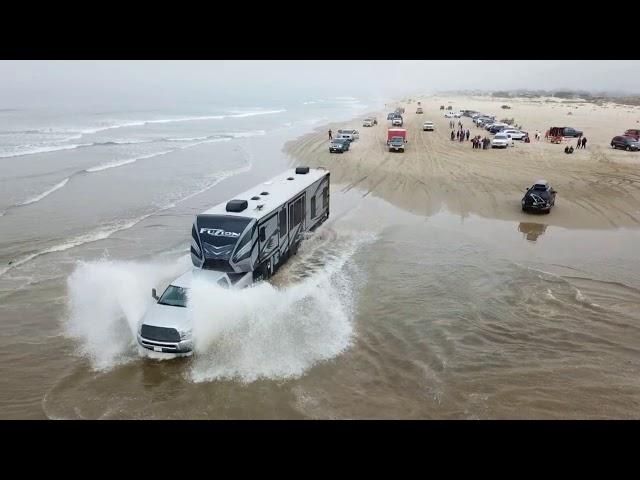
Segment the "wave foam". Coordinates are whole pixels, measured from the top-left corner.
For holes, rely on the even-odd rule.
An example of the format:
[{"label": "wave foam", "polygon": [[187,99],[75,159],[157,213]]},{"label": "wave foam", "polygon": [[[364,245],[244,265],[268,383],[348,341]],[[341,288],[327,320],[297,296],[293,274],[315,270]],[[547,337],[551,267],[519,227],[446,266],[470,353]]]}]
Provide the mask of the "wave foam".
[{"label": "wave foam", "polygon": [[59,189],[64,187],[70,179],[69,176],[49,189],[44,192],[25,201],[16,206],[25,206],[30,204],[35,203],[41,200]]},{"label": "wave foam", "polygon": [[107,130],[117,129],[130,127],[181,122],[212,120],[218,120],[228,118],[241,118],[259,115],[273,114],[286,112],[285,108],[277,110],[263,110],[241,111],[233,112],[229,114],[194,116],[190,116],[174,118],[143,120],[119,123],[112,125],[86,129],[81,130],[81,134],[91,134]]},{"label": "wave foam", "polygon": [[[0,154],[0,158],[9,158],[42,153],[48,153],[58,151],[71,150],[79,148],[91,146],[93,144],[87,143],[89,144],[80,144],[58,145],[52,145],[39,147],[35,146],[29,149],[7,153]],[[31,147],[30,145],[25,147]]]}]

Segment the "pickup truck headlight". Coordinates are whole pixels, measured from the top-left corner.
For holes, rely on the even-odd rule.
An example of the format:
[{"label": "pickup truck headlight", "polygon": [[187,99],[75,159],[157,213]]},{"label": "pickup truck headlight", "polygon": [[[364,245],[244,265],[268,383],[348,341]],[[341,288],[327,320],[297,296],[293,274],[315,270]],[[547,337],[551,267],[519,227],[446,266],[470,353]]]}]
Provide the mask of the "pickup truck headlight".
[{"label": "pickup truck headlight", "polygon": [[190,329],[185,329],[183,330],[179,330],[180,339],[183,340],[185,340],[191,338],[192,334],[192,330]]}]

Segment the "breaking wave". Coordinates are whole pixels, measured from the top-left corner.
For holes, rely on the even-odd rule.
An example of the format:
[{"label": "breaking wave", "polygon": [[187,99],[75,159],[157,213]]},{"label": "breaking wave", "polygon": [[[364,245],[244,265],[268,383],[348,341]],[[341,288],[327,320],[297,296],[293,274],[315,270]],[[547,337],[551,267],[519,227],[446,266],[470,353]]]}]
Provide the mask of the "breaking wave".
[{"label": "breaking wave", "polygon": [[216,120],[228,118],[243,118],[252,116],[272,114],[286,112],[285,108],[277,110],[264,110],[238,111],[227,114],[214,115],[196,116],[191,116],[172,118],[134,121],[119,123],[101,127],[90,128],[81,130],[81,134],[90,134],[102,131],[123,128],[156,124],[162,124],[180,122],[211,120]]},{"label": "breaking wave", "polygon": [[67,177],[49,189],[44,192],[29,199],[17,205],[18,206],[23,206],[38,202],[52,193],[59,189],[64,187],[70,179],[70,177]]},{"label": "breaking wave", "polygon": [[15,151],[7,153],[0,153],[0,158],[7,158],[16,157],[41,153],[47,153],[51,152],[67,150],[71,150],[79,148],[91,146],[93,144],[87,143],[89,144],[72,144],[62,145],[34,146],[27,146],[26,145],[27,149],[20,151]]}]

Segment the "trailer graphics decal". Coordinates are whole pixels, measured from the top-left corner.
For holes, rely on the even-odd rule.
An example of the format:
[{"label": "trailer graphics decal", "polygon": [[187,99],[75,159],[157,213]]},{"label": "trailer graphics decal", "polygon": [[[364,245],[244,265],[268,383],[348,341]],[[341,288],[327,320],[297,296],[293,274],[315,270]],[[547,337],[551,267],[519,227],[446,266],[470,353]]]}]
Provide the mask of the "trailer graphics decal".
[{"label": "trailer graphics decal", "polygon": [[218,228],[200,228],[200,233],[207,233],[208,235],[217,236],[231,237],[236,238],[240,236],[240,233],[226,231]]}]

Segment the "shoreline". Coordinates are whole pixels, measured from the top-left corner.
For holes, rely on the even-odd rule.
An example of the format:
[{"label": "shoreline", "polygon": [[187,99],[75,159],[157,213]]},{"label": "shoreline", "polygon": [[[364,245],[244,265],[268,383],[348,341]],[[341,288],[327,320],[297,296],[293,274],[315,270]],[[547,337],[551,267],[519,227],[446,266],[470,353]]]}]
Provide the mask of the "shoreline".
[{"label": "shoreline", "polygon": [[[621,106],[594,106],[581,107],[500,99],[430,95],[413,98],[411,103],[395,102],[405,108],[404,125],[408,132],[408,143],[405,153],[390,153],[386,149],[387,111],[359,115],[348,122],[331,122],[315,128],[312,132],[285,143],[281,150],[293,159],[292,163],[326,167],[331,171],[333,183],[362,190],[363,196],[372,195],[379,197],[406,211],[428,217],[444,210],[462,217],[472,214],[491,219],[548,224],[567,228],[586,229],[639,228],[640,222],[640,153],[612,150],[607,142],[623,128],[632,128],[636,122],[637,110]],[[516,142],[515,147],[504,150],[473,150],[469,141],[450,141],[448,120],[438,106],[450,104],[454,109],[471,108],[495,115],[499,120],[504,117],[514,118],[530,133],[531,143]],[[587,150],[578,150],[572,155],[564,155],[564,145],[553,145],[543,139],[536,141],[532,137],[537,128],[543,136],[545,125],[566,123],[583,130],[588,139]],[[546,178],[558,192],[557,204],[547,216],[521,212],[520,201],[526,188],[539,178]],[[329,129],[354,128],[360,132],[360,137],[345,154],[330,154],[327,147]],[[490,137],[486,131],[475,126],[469,117],[461,117],[461,121],[472,137],[478,135]],[[376,115],[379,124],[373,127],[362,127],[362,119],[368,115]],[[435,132],[422,132],[421,124],[427,120],[435,122]],[[417,101],[421,101],[425,114],[415,114]],[[500,109],[506,102],[512,107],[507,110]],[[570,140],[565,144],[574,145],[575,141]]]}]

